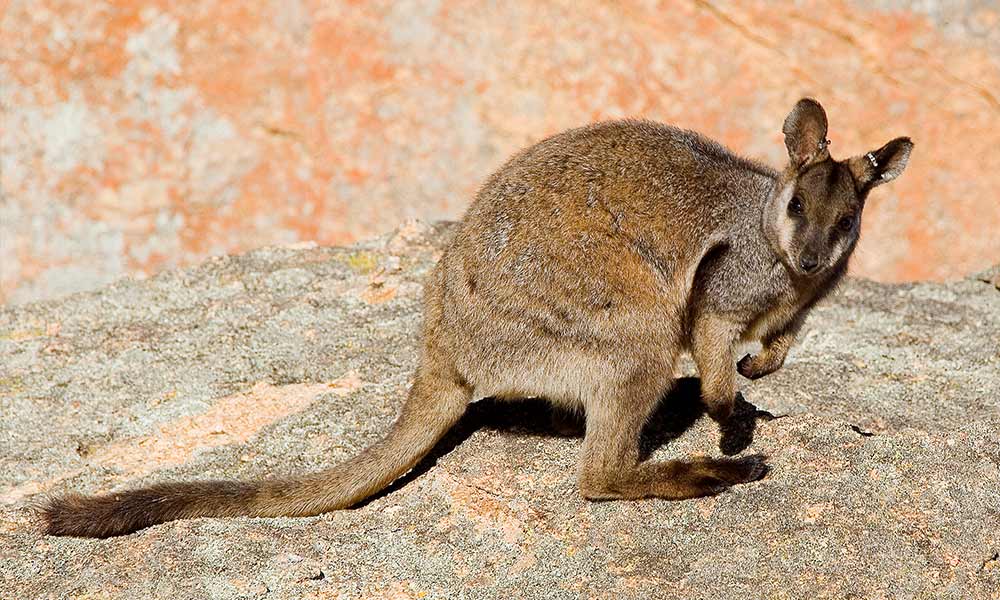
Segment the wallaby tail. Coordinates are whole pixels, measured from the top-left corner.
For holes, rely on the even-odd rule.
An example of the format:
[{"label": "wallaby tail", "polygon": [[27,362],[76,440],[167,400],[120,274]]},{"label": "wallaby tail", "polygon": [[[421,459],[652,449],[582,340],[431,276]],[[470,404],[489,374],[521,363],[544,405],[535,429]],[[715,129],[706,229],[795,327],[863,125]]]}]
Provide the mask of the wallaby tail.
[{"label": "wallaby tail", "polygon": [[310,475],[253,482],[213,481],[164,483],[134,490],[95,496],[72,494],[49,500],[39,510],[47,534],[54,535],[103,538],[130,533],[149,526],[173,520],[203,517],[252,516],[256,517],[309,516],[351,506],[383,489],[417,464],[464,414],[471,394],[461,384],[439,380],[430,382],[419,374],[400,417],[385,437],[358,455],[332,468]]}]

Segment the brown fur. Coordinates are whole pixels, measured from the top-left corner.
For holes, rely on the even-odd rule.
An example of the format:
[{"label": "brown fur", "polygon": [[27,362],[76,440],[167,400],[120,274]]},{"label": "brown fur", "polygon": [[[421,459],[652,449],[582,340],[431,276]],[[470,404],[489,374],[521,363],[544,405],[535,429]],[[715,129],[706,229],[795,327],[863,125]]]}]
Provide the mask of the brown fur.
[{"label": "brown fur", "polygon": [[754,379],[780,368],[808,309],[838,283],[857,238],[858,219],[869,189],[901,173],[912,145],[905,137],[893,141],[873,154],[834,162],[826,148],[827,116],[817,102],[800,100],[783,124],[790,164],[781,172],[739,157],[695,133],[645,121],[616,121],[575,129],[549,138],[519,153],[486,181],[426,285],[421,356],[415,379],[399,419],[382,441],[345,463],[313,475],[249,483],[218,482],[171,483],[95,497],[72,495],[53,500],[41,511],[51,534],[101,537],[126,533],[167,520],[205,516],[303,516],[349,507],[380,490],[414,466],[463,414],[473,398],[544,397],[561,409],[584,410],[587,424],[579,473],[579,488],[586,499],[688,498],[718,493],[726,487],[759,479],[767,469],[761,457],[659,462],[640,461],[639,434],[669,385],[677,355],[689,349],[701,373],[703,399],[711,416],[722,424],[730,417],[736,393],[736,346],[746,340],[762,340],[763,351],[739,361],[739,373]]}]

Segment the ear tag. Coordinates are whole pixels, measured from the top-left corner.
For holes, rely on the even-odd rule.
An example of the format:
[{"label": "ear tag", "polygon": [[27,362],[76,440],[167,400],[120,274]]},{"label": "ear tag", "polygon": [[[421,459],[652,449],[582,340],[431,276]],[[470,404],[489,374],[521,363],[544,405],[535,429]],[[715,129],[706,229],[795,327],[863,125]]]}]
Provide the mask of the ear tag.
[{"label": "ear tag", "polygon": [[873,153],[869,151],[865,156],[870,162],[873,168],[878,168],[878,163]]}]

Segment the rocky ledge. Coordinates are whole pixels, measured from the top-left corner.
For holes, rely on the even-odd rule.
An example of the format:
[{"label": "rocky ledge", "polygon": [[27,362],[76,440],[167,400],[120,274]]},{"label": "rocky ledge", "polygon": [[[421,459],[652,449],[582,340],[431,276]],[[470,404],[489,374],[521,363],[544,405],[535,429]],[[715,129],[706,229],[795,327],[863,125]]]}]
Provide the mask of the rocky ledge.
[{"label": "rocky ledge", "polygon": [[[41,536],[28,508],[47,493],[119,489],[171,478],[244,478],[312,470],[340,461],[375,440],[397,413],[414,361],[422,281],[449,235],[450,226],[410,224],[393,235],[349,248],[268,248],[139,281],[123,280],[100,291],[0,311],[0,596],[23,598],[565,598],[1000,597],[1000,268],[947,284],[886,285],[855,279],[815,311],[784,369],[757,382],[744,382],[745,451],[767,454],[772,470],[762,481],[710,498],[688,501],[584,502],[574,487],[580,432],[551,431],[544,404],[530,401],[508,406],[479,401],[434,454],[402,483],[358,508],[305,519],[206,519],[169,523],[108,541]],[[719,432],[698,410],[696,380],[687,377],[665,400],[645,439],[653,458],[719,453]]]}]

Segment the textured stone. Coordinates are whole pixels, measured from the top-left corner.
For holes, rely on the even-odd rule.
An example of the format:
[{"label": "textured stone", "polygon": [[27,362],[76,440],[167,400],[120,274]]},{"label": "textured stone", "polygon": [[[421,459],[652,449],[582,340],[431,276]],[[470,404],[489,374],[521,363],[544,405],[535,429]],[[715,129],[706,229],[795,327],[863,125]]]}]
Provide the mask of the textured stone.
[{"label": "textured stone", "polygon": [[945,279],[987,267],[1000,257],[1000,207],[994,192],[1000,185],[1000,10],[989,0],[849,2],[804,1],[576,2],[332,2],[293,0],[263,3],[76,0],[10,0],[0,15],[0,109],[0,301],[21,302],[99,286],[125,274],[141,275],[263,245],[313,240],[322,244],[343,243],[387,231],[406,218],[457,217],[481,181],[512,152],[546,135],[598,119],[640,115],[700,130],[749,155],[777,164],[782,160],[780,122],[798,96],[813,94],[828,106],[834,155],[866,151],[896,135],[911,134],[918,144],[906,176],[872,197],[854,273],[882,280]]},{"label": "textured stone", "polygon": [[[580,434],[555,434],[542,404],[477,402],[435,454],[399,485],[358,508],[305,519],[202,519],[164,524],[124,537],[101,541],[43,537],[25,507],[46,493],[119,489],[171,478],[251,477],[316,470],[354,454],[382,434],[399,409],[414,362],[421,282],[449,235],[450,226],[413,223],[393,234],[351,248],[271,247],[138,281],[123,280],[96,292],[0,310],[0,589],[4,598],[740,598],[1000,598],[1000,473],[1000,291],[991,282],[1000,268],[953,283],[890,285],[855,279],[814,312],[783,370],[742,387],[749,402],[779,418],[767,420],[746,405],[748,451],[768,454],[772,470],[766,479],[716,497],[689,501],[584,502],[574,485]],[[695,381],[684,379],[651,422],[645,445],[655,459],[718,452],[718,432],[698,409]]]}]

